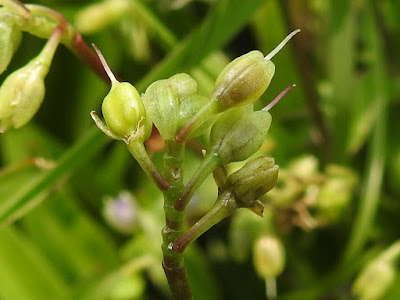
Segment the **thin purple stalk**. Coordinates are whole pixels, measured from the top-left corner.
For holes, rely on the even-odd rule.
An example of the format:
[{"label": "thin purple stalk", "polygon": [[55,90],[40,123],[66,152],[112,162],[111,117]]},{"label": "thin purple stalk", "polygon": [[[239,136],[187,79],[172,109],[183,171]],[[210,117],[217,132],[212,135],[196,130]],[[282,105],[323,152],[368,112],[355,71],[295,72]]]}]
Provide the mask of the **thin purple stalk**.
[{"label": "thin purple stalk", "polygon": [[268,111],[278,103],[290,90],[296,86],[296,84],[292,84],[285,89],[273,100],[265,107],[261,110],[265,111]]}]

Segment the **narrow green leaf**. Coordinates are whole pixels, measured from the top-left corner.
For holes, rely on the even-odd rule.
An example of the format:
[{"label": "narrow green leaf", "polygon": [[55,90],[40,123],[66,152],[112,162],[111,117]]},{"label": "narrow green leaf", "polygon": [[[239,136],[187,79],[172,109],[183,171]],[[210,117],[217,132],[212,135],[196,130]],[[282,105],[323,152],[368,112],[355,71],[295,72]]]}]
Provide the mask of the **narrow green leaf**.
[{"label": "narrow green leaf", "polygon": [[119,258],[114,242],[104,229],[75,204],[77,202],[65,188],[64,188],[55,195],[52,195],[46,202],[26,216],[22,221],[33,242],[47,253],[49,257],[57,268],[71,284],[79,280],[93,277],[95,275],[102,274],[117,265]]},{"label": "narrow green leaf", "polygon": [[89,160],[101,147],[105,145],[106,139],[103,133],[95,127],[93,127],[85,134],[79,142],[66,152],[62,156],[54,168],[35,177],[31,182],[20,189],[19,192],[12,197],[0,203],[0,225],[3,225],[23,216],[31,209],[43,200],[46,192],[53,185],[68,174],[72,172]]},{"label": "narrow green leaf", "polygon": [[16,231],[10,228],[5,229],[0,229],[0,298],[4,300],[26,300],[61,299],[67,293],[67,287],[61,278],[55,270],[42,254],[27,240]]}]

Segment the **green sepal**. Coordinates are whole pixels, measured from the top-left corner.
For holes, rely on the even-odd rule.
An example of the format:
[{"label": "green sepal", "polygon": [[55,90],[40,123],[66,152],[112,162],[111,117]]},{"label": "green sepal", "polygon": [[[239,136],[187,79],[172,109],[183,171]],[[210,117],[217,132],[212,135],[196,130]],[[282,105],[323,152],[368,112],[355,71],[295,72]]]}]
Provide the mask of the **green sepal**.
[{"label": "green sepal", "polygon": [[[162,136],[166,141],[174,138],[178,129],[182,123],[180,119],[182,116],[185,120],[192,116],[192,111],[187,105],[193,101],[184,104],[185,111],[181,115],[180,110],[181,101],[189,100],[188,96],[193,95],[197,92],[197,82],[187,74],[181,73],[173,76],[167,79],[157,81],[148,87],[143,97],[143,101],[147,112]],[[189,98],[192,100],[197,98]]]},{"label": "green sepal", "polygon": [[256,152],[261,146],[265,139],[271,123],[271,115],[266,111],[252,111],[252,105],[241,108],[238,108],[231,111],[228,111],[219,118],[217,120],[213,126],[210,135],[210,142],[212,151],[218,155],[220,162],[224,165],[236,161],[241,161],[246,159]]}]

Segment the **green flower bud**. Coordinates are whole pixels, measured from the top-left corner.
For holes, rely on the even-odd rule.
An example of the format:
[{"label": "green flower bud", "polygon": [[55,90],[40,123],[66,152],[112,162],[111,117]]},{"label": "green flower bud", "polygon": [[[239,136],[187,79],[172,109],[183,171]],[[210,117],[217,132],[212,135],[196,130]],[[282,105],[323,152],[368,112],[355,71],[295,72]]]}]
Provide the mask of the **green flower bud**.
[{"label": "green flower bud", "polygon": [[279,239],[275,236],[271,235],[264,235],[259,238],[256,242],[254,246],[253,260],[255,269],[259,276],[263,278],[275,278],[282,273],[285,266],[285,250],[283,245]]},{"label": "green flower bud", "polygon": [[123,82],[113,81],[111,89],[107,96],[104,99],[102,106],[102,112],[107,125],[111,132],[113,133],[121,139],[136,137],[140,137],[144,141],[150,136],[152,127],[151,122],[146,116],[146,112],[139,94],[134,86],[127,82]]},{"label": "green flower bud", "polygon": [[272,189],[276,184],[278,178],[279,168],[275,163],[273,158],[269,157],[259,157],[249,161],[240,169],[229,176],[228,177],[228,188],[233,192],[239,207],[251,207],[257,199]]},{"label": "green flower bud", "polygon": [[399,258],[400,254],[400,241],[398,240],[385,250],[367,265],[361,272],[355,281],[352,290],[354,295],[358,296],[358,299],[365,300],[372,300],[383,299],[382,297],[395,280],[396,274],[396,269],[395,265]]},{"label": "green flower bud", "polygon": [[22,34],[21,32],[10,15],[6,13],[0,11],[0,75],[4,72],[8,66],[12,58],[12,57],[19,45],[21,40]]},{"label": "green flower bud", "polygon": [[[188,96],[197,93],[197,84],[195,80],[187,74],[182,73],[172,76],[171,78],[157,81],[148,87],[143,97],[143,102],[146,108],[147,113],[152,120],[159,131],[164,140],[169,140],[175,137],[178,127],[183,122],[179,121],[181,116],[180,111],[180,106],[182,101]],[[186,110],[184,117],[186,118],[191,117],[191,115],[187,116],[188,112]]]},{"label": "green flower bud", "polygon": [[40,54],[25,66],[9,75],[0,88],[0,118],[1,124],[0,131],[4,131],[10,128],[18,128],[26,124],[35,114],[39,108],[44,98],[45,90],[44,80],[48,72],[62,33],[60,29],[57,28]]},{"label": "green flower bud", "polygon": [[220,74],[217,79],[213,95],[213,99],[216,99],[220,104],[223,110],[233,107],[245,105],[256,101],[265,91],[268,87],[275,72],[275,66],[270,60],[266,60],[260,51],[252,51],[237,58],[227,65]]},{"label": "green flower bud", "polygon": [[358,296],[358,299],[363,300],[373,300],[382,299],[382,297],[393,282],[396,276],[396,272],[394,267],[392,264],[385,261],[375,261],[368,265],[357,278],[353,286],[352,290],[354,295]]},{"label": "green flower bud", "polygon": [[245,160],[257,151],[261,146],[265,139],[272,120],[271,115],[266,111],[252,111],[252,106],[248,107],[240,108],[225,113],[219,118],[217,120],[213,126],[210,135],[210,143],[212,146],[212,150],[219,158],[220,162],[224,165],[231,162]]}]

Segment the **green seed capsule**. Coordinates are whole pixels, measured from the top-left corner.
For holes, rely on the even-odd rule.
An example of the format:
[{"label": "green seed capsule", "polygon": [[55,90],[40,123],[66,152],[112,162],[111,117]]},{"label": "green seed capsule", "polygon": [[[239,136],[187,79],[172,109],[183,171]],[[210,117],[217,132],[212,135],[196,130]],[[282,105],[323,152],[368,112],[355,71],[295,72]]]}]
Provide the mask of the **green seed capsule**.
[{"label": "green seed capsule", "polygon": [[24,125],[35,115],[43,100],[45,92],[44,80],[49,70],[55,52],[60,40],[61,34],[60,30],[56,29],[44,48],[38,56],[32,60],[25,66],[9,75],[0,88],[0,116],[1,126],[0,131],[4,131],[10,128],[18,128]]},{"label": "green seed capsule", "polygon": [[285,266],[285,250],[283,245],[279,239],[275,236],[271,235],[264,235],[259,238],[256,242],[254,248],[254,256],[253,254],[254,262],[254,266],[259,276],[263,278],[274,278],[281,274]]},{"label": "green seed capsule", "polygon": [[22,34],[8,14],[2,13],[0,16],[0,74],[2,74],[7,68],[12,58],[12,57],[19,45],[21,40]]},{"label": "green seed capsule", "polygon": [[111,132],[122,139],[129,137],[139,137],[144,141],[150,136],[152,127],[151,122],[146,116],[146,112],[139,94],[134,86],[127,82],[122,82],[114,81],[110,91],[104,99],[102,106],[102,112],[107,125]]},{"label": "green seed capsule", "polygon": [[[197,89],[197,82],[187,74],[181,73],[166,79],[157,81],[148,87],[143,97],[143,102],[146,108],[147,113],[152,120],[162,136],[166,141],[174,138],[179,127],[196,112],[190,106],[199,108],[198,102],[202,106],[204,103],[203,98],[196,95]],[[181,104],[184,110],[181,113]]]},{"label": "green seed capsule", "polygon": [[352,290],[353,294],[359,298],[357,299],[368,300],[377,300],[382,298],[389,288],[395,281],[396,275],[396,269],[392,263],[384,260],[377,259],[372,262],[365,267],[359,275],[353,285]]},{"label": "green seed capsule", "polygon": [[245,105],[256,101],[265,91],[268,87],[275,72],[275,66],[270,60],[266,60],[260,51],[252,51],[237,58],[227,65],[220,74],[217,79],[213,95],[213,98],[218,101],[221,106],[221,110],[233,107]]},{"label": "green seed capsule", "polygon": [[265,139],[272,120],[271,115],[266,111],[252,111],[252,105],[224,113],[220,118],[219,117],[213,126],[210,135],[210,142],[212,146],[212,150],[219,158],[221,164],[224,165],[236,161],[241,161],[246,159],[256,152],[261,146]]},{"label": "green seed capsule", "polygon": [[301,30],[298,29],[289,34],[278,46],[265,57],[260,51],[252,51],[235,59],[225,67],[217,78],[212,98],[210,102],[194,115],[192,119],[180,130],[175,138],[177,142],[184,142],[191,134],[195,130],[205,122],[219,113],[231,108],[242,106],[252,103],[258,99],[265,91],[268,87],[275,72],[275,65],[270,61],[273,56],[280,51],[287,42],[296,34]]},{"label": "green seed capsule", "polygon": [[273,158],[269,157],[259,157],[249,161],[240,169],[228,177],[229,186],[228,187],[234,194],[239,207],[251,207],[257,199],[272,189],[276,184],[278,178],[279,168],[275,163]]}]

